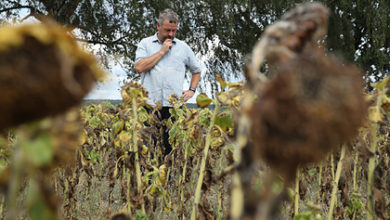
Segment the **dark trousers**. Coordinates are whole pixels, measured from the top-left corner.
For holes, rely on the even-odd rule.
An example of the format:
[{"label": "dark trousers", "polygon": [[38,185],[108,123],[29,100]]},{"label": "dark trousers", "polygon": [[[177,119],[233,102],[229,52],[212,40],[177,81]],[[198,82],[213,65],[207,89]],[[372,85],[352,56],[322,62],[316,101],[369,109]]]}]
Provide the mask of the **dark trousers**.
[{"label": "dark trousers", "polygon": [[[164,148],[164,156],[168,155],[172,150],[172,148],[169,142],[169,132],[167,129],[166,125],[164,124],[162,127],[163,131],[162,138],[163,139],[162,141]],[[158,111],[155,112],[155,114],[161,121],[166,120],[171,116],[169,110],[173,107],[162,107],[162,109]],[[152,110],[148,108],[145,108],[149,114],[153,111]],[[160,129],[161,127],[159,126],[156,128]],[[152,138],[155,139],[155,137]]]}]

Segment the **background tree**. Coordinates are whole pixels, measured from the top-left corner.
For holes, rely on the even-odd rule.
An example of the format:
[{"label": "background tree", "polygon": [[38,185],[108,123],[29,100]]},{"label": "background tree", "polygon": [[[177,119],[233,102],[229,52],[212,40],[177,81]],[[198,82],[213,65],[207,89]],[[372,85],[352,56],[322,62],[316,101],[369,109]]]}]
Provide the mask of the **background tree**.
[{"label": "background tree", "polygon": [[[161,10],[169,7],[174,9],[179,15],[181,20],[177,37],[187,42],[205,63],[208,69],[207,73],[203,78],[203,87],[209,84],[214,92],[217,88],[214,71],[221,75],[227,80],[231,80],[240,76],[242,64],[245,56],[250,52],[266,26],[272,23],[295,4],[303,2],[298,0],[283,1],[275,0],[254,1],[250,0],[204,0],[194,1],[186,0],[178,1],[156,0],[13,0],[2,0],[0,4],[0,21],[13,20],[20,21],[32,16],[38,19],[49,16],[66,26],[77,27],[76,31],[80,39],[92,45],[100,45],[99,49],[94,48],[95,53],[101,57],[103,62],[107,63],[111,58],[121,62],[130,78],[138,78],[134,70],[134,62],[135,52],[138,42],[144,37],[154,34],[156,30],[156,18]],[[388,75],[390,64],[390,0],[347,0],[343,1],[327,0],[320,1],[330,8],[331,13],[327,38],[327,43],[330,50],[342,55],[346,60],[354,62],[361,66],[366,72],[365,79],[369,88],[369,83],[383,78]]]}]

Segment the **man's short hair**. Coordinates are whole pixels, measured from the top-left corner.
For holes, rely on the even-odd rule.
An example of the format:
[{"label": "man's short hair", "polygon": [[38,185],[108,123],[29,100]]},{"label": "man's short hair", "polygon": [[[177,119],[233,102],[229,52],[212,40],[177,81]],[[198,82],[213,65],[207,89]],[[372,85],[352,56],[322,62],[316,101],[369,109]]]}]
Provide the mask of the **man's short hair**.
[{"label": "man's short hair", "polygon": [[179,16],[171,9],[167,8],[169,9],[166,9],[160,12],[159,17],[158,23],[159,22],[161,25],[165,20],[169,20],[170,23],[177,23],[178,25],[179,20]]}]

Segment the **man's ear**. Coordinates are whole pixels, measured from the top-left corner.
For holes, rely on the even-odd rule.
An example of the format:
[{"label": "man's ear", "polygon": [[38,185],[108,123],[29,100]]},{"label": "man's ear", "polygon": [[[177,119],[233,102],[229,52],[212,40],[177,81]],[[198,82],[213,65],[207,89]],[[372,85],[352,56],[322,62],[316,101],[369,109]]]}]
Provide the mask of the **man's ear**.
[{"label": "man's ear", "polygon": [[158,21],[157,23],[157,27],[158,31],[160,29],[160,25]]}]

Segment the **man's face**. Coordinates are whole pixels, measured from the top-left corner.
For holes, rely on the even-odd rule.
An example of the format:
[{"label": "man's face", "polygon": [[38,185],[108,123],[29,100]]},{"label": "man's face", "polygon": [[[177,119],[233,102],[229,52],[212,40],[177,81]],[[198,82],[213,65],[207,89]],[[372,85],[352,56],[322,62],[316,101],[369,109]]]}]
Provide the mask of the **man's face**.
[{"label": "man's face", "polygon": [[175,36],[177,29],[178,24],[176,23],[170,22],[167,18],[162,24],[158,23],[157,26],[159,37],[159,39],[163,42],[167,39],[173,39]]}]

